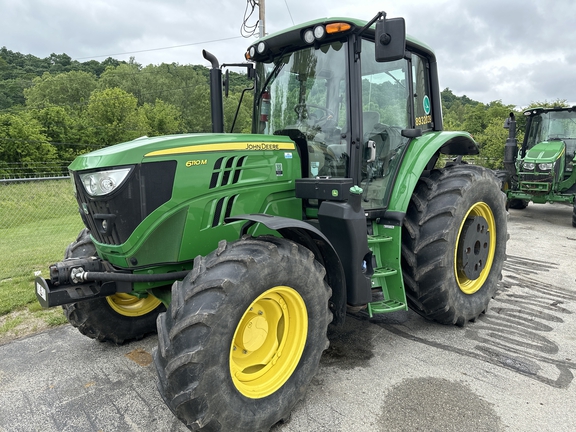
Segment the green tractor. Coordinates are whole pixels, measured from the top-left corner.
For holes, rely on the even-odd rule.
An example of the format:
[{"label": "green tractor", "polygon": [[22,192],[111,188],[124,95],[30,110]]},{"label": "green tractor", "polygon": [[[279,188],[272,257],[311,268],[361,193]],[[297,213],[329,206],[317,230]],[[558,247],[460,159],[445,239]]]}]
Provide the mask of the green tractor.
[{"label": "green tractor", "polygon": [[[428,46],[406,36],[403,18],[387,19],[383,11],[368,22],[347,18],[319,19],[261,38],[248,48],[246,62],[227,66],[244,67],[254,83],[253,134],[224,133],[221,101],[228,81],[214,55],[203,53],[212,66],[210,73],[213,133],[146,137],[79,156],[69,167],[85,229],[65,252],[65,259],[49,267],[49,277],[35,279],[37,298],[44,307],[62,305],[69,322],[89,338],[120,343],[158,331],[158,347],[154,353],[159,392],[174,414],[192,430],[267,430],[288,416],[317,371],[321,355],[328,346],[327,327],[342,325],[348,311],[370,315],[411,309],[433,321],[462,326],[485,312],[501,277],[507,237],[505,198],[492,171],[459,162],[462,155],[477,155],[479,147],[468,132],[443,132],[436,57]],[[440,155],[456,155],[455,162],[438,169]]]},{"label": "green tractor", "polygon": [[573,205],[572,227],[576,227],[576,171],[574,167],[576,152],[576,106],[568,108],[559,107],[551,108],[532,108],[524,112],[527,122],[523,143],[518,151],[516,119],[512,112],[503,126],[509,130],[509,136],[505,145],[504,170],[498,171],[497,176],[502,180],[502,187],[507,196],[507,205],[514,209],[525,209],[530,201],[537,203],[547,203],[558,202]]}]

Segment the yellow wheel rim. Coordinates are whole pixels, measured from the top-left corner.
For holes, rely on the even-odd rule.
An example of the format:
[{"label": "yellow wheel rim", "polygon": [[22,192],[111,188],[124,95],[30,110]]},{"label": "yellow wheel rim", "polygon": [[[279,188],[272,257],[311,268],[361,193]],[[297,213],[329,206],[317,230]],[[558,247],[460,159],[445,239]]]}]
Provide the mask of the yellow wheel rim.
[{"label": "yellow wheel rim", "polygon": [[286,286],[277,286],[260,295],[247,309],[240,320],[233,337],[230,352],[230,371],[233,383],[239,392],[245,396],[254,399],[263,398],[277,391],[290,377],[298,364],[304,349],[307,337],[308,325],[307,311],[303,298],[293,289]]},{"label": "yellow wheel rim", "polygon": [[[494,257],[496,246],[496,225],[494,216],[489,206],[483,202],[478,202],[471,207],[464,218],[459,228],[454,257],[454,268],[457,282],[461,291],[467,294],[472,294],[478,291],[484,284],[490,272]],[[460,249],[460,244],[463,240],[465,222],[470,218],[478,217],[482,217],[486,222],[486,226],[488,231],[488,245],[479,245],[479,247],[488,247],[486,262],[481,263],[482,266],[478,276],[475,278],[470,278],[458,264],[458,253]]]},{"label": "yellow wheel rim", "polygon": [[161,303],[161,301],[155,297],[149,295],[145,298],[139,298],[129,294],[123,293],[117,293],[105,298],[112,309],[121,315],[132,317],[142,316],[156,309]]}]

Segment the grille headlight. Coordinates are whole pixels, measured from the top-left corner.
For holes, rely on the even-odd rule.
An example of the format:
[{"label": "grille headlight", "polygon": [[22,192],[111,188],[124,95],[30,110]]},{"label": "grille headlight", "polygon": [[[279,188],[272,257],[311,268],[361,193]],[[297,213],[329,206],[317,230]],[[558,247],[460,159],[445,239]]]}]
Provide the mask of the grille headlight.
[{"label": "grille headlight", "polygon": [[80,179],[87,193],[91,196],[103,196],[111,193],[119,187],[127,177],[131,170],[131,168],[120,168],[122,169],[108,170],[89,173],[79,174]]},{"label": "grille headlight", "polygon": [[552,169],[553,165],[553,163],[542,163],[538,164],[539,169],[543,171],[548,171]]},{"label": "grille headlight", "polygon": [[526,161],[523,165],[523,168],[530,171],[535,169],[535,163],[527,162]]}]

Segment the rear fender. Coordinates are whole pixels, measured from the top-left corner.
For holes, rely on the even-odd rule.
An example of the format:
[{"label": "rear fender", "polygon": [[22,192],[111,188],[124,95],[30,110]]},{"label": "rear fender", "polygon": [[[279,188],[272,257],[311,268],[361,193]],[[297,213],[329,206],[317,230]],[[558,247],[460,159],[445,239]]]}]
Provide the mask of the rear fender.
[{"label": "rear fender", "polygon": [[226,223],[244,220],[248,222],[242,227],[241,236],[247,234],[248,229],[259,222],[271,230],[276,231],[283,237],[293,241],[309,249],[315,256],[316,260],[322,264],[326,271],[326,279],[332,290],[332,295],[329,306],[333,314],[333,324],[342,324],[345,318],[346,308],[346,285],[343,267],[339,257],[331,243],[317,228],[306,222],[288,218],[263,214],[248,214],[226,218]]},{"label": "rear fender", "polygon": [[435,132],[427,133],[420,137],[413,139],[410,143],[405,153],[395,182],[390,201],[388,211],[394,211],[405,213],[407,209],[413,192],[419,179],[424,171],[432,169],[435,162],[439,154],[460,155],[475,155],[479,154],[479,147],[470,134],[463,132],[453,132]]}]

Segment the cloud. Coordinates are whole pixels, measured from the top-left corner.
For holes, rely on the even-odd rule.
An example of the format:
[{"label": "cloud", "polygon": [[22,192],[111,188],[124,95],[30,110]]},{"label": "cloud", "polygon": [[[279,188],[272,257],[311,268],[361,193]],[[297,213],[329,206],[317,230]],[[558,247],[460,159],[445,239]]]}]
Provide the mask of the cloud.
[{"label": "cloud", "polygon": [[[534,101],[565,99],[576,104],[576,90],[572,77],[576,62],[576,27],[572,24],[576,11],[576,3],[571,0],[540,1],[536,0],[442,0],[385,1],[376,4],[371,0],[335,3],[327,0],[286,0],[266,3],[266,31],[270,33],[317,18],[332,16],[347,16],[368,20],[380,10],[385,10],[389,17],[405,17],[408,33],[432,47],[436,52],[440,68],[441,88],[449,87],[455,94],[467,96],[485,103],[501,99],[503,103],[525,106]],[[0,43],[13,51],[45,58],[52,53],[64,53],[82,61],[92,58],[102,61],[107,55],[126,60],[133,55],[142,64],[176,63],[210,65],[201,57],[202,48],[212,52],[223,62],[242,62],[245,50],[256,39],[240,37],[240,29],[247,3],[240,0],[214,0],[207,2],[188,0],[165,0],[161,2],[149,0],[96,0],[88,2],[68,0],[0,0]],[[258,14],[257,9],[249,23],[254,24]]]}]

